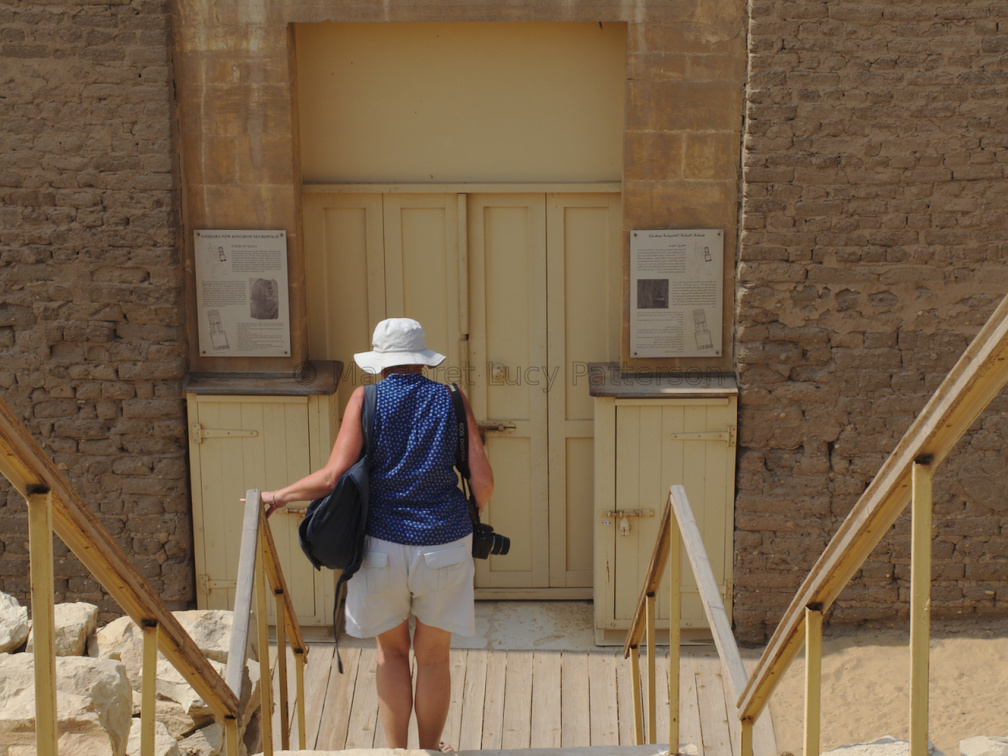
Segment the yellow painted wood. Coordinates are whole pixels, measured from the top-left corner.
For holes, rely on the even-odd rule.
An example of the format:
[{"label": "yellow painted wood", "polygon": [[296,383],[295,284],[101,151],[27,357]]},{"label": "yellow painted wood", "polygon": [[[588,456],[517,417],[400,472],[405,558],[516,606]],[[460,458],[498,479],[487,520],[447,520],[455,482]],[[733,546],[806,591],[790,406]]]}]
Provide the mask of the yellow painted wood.
[{"label": "yellow painted wood", "polygon": [[349,380],[340,388],[341,404],[345,404],[353,387],[360,385],[361,371],[352,363],[352,354],[368,349],[375,324],[386,316],[382,195],[371,193],[340,194],[332,193],[321,194],[307,193],[303,195],[303,213],[308,314],[309,354],[318,359],[333,359],[332,355],[339,355]]},{"label": "yellow painted wood", "polygon": [[143,645],[141,707],[141,734],[140,753],[146,756],[154,753],[155,739],[155,715],[157,684],[158,639],[158,627],[156,623],[150,623],[142,626]]},{"label": "yellow painted wood", "polygon": [[672,749],[678,748],[679,740],[680,721],[679,702],[681,659],[681,633],[680,629],[681,593],[681,535],[675,518],[669,518],[669,531],[668,582],[670,615],[669,638],[669,736],[668,741]]},{"label": "yellow painted wood", "polygon": [[[250,488],[261,490],[278,488],[307,474],[329,456],[336,433],[335,396],[231,396],[187,394],[190,427],[236,431],[244,435],[204,438],[200,444],[190,438],[198,606],[202,608],[232,609],[237,576],[242,517],[240,498]],[[295,618],[306,626],[325,626],[330,624],[334,587],[331,573],[314,570],[299,547],[297,531],[306,503],[298,503],[279,511],[269,519],[271,536]],[[275,622],[272,604],[269,616]]]},{"label": "yellow painted wood", "polygon": [[697,670],[695,662],[695,649],[680,655],[681,672],[680,677],[680,734],[678,744],[691,744],[700,749],[702,745],[702,735],[697,686]]},{"label": "yellow painted wood", "polygon": [[53,498],[50,490],[43,493],[29,493],[27,497],[29,536],[29,553],[34,654],[36,717],[35,729],[38,754],[45,756],[56,756],[58,734],[56,689],[53,549]]},{"label": "yellow painted wood", "polygon": [[[657,510],[672,485],[682,485],[689,495],[718,591],[719,601],[730,618],[735,450],[733,439],[737,406],[735,395],[717,397],[661,400],[615,400],[615,456],[616,480],[612,489],[597,488],[596,515],[599,532],[612,541],[614,570],[603,575],[611,586],[596,581],[596,605],[603,622],[598,627],[629,628],[648,564],[645,560],[658,534],[658,518],[630,520],[630,535],[621,535],[618,520],[605,525],[600,512],[651,508]],[[682,581],[678,613],[681,628],[708,628],[708,618],[684,551],[679,558]],[[667,631],[671,614],[670,594],[665,590],[659,594],[657,628]],[[596,469],[608,463],[596,452]],[[602,431],[597,427],[596,444]]]},{"label": "yellow painted wood", "polygon": [[932,530],[932,466],[916,460],[912,466],[912,540],[911,563],[910,648],[911,659],[910,684],[910,716],[909,739],[911,756],[928,756],[930,609]]},{"label": "yellow painted wood", "polygon": [[636,746],[645,744],[644,719],[644,715],[641,691],[639,651],[637,646],[633,646],[630,650],[631,680],[634,708],[634,733]]},{"label": "yellow painted wood", "polygon": [[[257,542],[257,557],[255,561],[256,623],[258,648],[262,650],[259,656],[260,668],[260,677],[261,710],[272,713],[272,687],[266,682],[271,679],[268,650],[270,645],[268,622],[268,594],[269,588],[265,566],[267,558],[266,551],[266,538],[260,527]],[[272,716],[263,716],[261,719],[263,747],[265,756],[273,756]]]},{"label": "yellow painted wood", "polygon": [[281,745],[282,750],[288,750],[290,746],[290,727],[287,670],[286,623],[286,613],[282,594],[274,593],[276,622],[275,628],[277,648],[281,650],[277,655],[277,665],[280,719]]},{"label": "yellow painted wood", "polygon": [[600,634],[616,626],[614,604],[615,596],[616,541],[609,528],[601,526],[602,516],[616,499],[616,408],[614,398],[602,397],[595,400],[594,474],[595,478],[594,515],[596,523],[594,541],[594,575],[595,597],[593,601],[597,642],[601,641]]},{"label": "yellow painted wood", "polygon": [[753,756],[753,727],[752,720],[746,719],[741,720],[741,731],[740,756]]},{"label": "yellow painted wood", "polygon": [[305,750],[307,746],[306,731],[306,711],[305,688],[305,677],[304,673],[306,653],[305,651],[297,651],[295,655],[296,695],[298,746],[300,750]]},{"label": "yellow painted wood", "polygon": [[[533,655],[531,702],[531,727],[530,748],[559,748],[561,744],[562,700],[561,653],[556,650],[535,650]],[[556,705],[559,692],[561,705]]]},{"label": "yellow painted wood", "polygon": [[225,750],[226,756],[238,756],[239,752],[239,737],[238,732],[237,721],[234,717],[229,717],[224,720],[225,740]]},{"label": "yellow painted wood", "polygon": [[647,738],[652,743],[657,743],[656,710],[656,652],[657,640],[655,636],[655,627],[656,613],[655,596],[652,592],[647,598],[646,608],[646,631],[648,647],[647,666],[648,691],[647,712]]},{"label": "yellow painted wood", "polygon": [[821,667],[822,653],[822,611],[807,607],[805,615],[805,699],[804,722],[804,756],[819,756],[820,740]]},{"label": "yellow painted wood", "polygon": [[932,466],[937,466],[1008,380],[1008,300],[1007,296],[999,305],[893,450],[831,540],[787,609],[764,652],[740,703],[745,717],[753,718],[762,710],[800,646],[804,607],[815,603],[827,609],[904,509],[911,495],[911,467],[915,460],[926,456]]},{"label": "yellow painted wood", "polygon": [[621,175],[627,25],[614,23],[421,23],[386,24],[352,23],[295,25],[301,160],[304,181],[415,182],[472,181],[619,180]]},{"label": "yellow painted wood", "polygon": [[550,548],[547,397],[542,384],[532,385],[548,367],[547,343],[542,333],[546,322],[546,231],[545,198],[541,195],[483,195],[469,197],[470,311],[470,350],[474,382],[470,398],[476,418],[481,422],[514,424],[514,430],[487,433],[486,450],[495,472],[495,493],[484,519],[499,532],[511,538],[511,551],[505,558],[492,557],[477,566],[477,587],[548,587]]},{"label": "yellow painted wood", "polygon": [[615,361],[619,358],[621,291],[621,206],[619,194],[554,194],[547,194],[547,304],[549,441],[550,469],[549,515],[550,521],[550,586],[592,586],[592,541],[594,533],[592,456],[593,406],[587,379],[587,363]]}]

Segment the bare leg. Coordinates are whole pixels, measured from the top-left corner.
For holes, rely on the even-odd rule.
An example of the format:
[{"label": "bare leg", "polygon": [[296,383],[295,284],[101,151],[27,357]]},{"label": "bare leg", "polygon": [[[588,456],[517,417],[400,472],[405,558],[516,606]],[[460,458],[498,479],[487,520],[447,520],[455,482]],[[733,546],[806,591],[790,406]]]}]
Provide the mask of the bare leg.
[{"label": "bare leg", "polygon": [[409,620],[394,628],[377,636],[377,658],[376,685],[382,722],[388,748],[407,748],[409,722],[413,710],[412,685],[409,654],[410,646]]},{"label": "bare leg", "polygon": [[414,653],[417,664],[416,691],[414,701],[417,719],[419,743],[420,749],[438,750],[441,736],[446,721],[450,700],[450,669],[449,656],[451,633],[425,624],[417,619],[413,642]]}]

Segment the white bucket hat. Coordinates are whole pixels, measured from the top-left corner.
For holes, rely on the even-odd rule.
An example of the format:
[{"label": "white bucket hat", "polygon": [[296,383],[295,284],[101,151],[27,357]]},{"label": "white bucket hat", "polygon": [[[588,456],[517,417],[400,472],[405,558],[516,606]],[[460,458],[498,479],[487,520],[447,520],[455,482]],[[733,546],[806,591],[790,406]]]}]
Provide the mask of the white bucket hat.
[{"label": "white bucket hat", "polygon": [[392,318],[381,321],[376,327],[372,339],[372,351],[354,354],[354,358],[357,364],[368,373],[380,373],[386,368],[403,365],[415,365],[436,366],[444,360],[445,356],[427,348],[424,331],[420,323],[410,318]]}]

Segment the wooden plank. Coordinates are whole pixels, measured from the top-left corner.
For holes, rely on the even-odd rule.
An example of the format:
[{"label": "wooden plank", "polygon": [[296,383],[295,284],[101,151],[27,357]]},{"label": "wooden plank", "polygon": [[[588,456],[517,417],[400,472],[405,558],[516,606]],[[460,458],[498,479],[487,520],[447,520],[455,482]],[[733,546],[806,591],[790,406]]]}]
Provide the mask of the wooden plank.
[{"label": "wooden plank", "polygon": [[482,737],[481,732],[484,715],[488,653],[486,649],[469,649],[466,660],[465,678],[462,699],[461,720],[458,739],[455,746],[461,751],[482,749]]},{"label": "wooden plank", "polygon": [[[0,400],[0,448],[6,461],[1,470],[19,492],[51,491],[53,495],[53,530],[139,627],[154,622],[159,626],[159,649],[220,719],[237,716],[238,700],[178,621],[93,513],[87,508],[55,465],[15,417],[6,403]],[[19,459],[20,463],[9,462],[11,457]]]},{"label": "wooden plank", "polygon": [[616,664],[627,664],[611,650],[591,649],[586,653],[588,682],[588,696],[589,744],[593,746],[615,746],[620,744],[619,733],[619,706]]},{"label": "wooden plank", "polygon": [[[450,649],[450,672],[451,676],[449,709],[442,735],[442,741],[456,749],[461,739],[463,701],[467,668],[468,651],[464,649],[454,649]],[[410,721],[415,721],[415,717]],[[417,738],[417,748],[419,743]]]},{"label": "wooden plank", "polygon": [[[311,651],[313,661],[305,668],[305,740],[307,749],[321,747],[321,726],[323,722],[322,713],[324,709],[334,708],[326,712],[325,723],[328,728],[336,729],[342,724],[345,732],[346,724],[349,714],[349,702],[342,710],[340,706],[341,696],[345,695],[346,680],[350,678],[351,664],[356,671],[357,649],[344,649],[342,653],[347,674],[340,676],[334,663],[334,647],[330,644],[313,644]],[[300,731],[295,727],[293,737],[299,737]],[[341,742],[346,743],[344,733]],[[349,692],[352,697],[352,684]]]},{"label": "wooden plank", "polygon": [[530,748],[559,748],[561,743],[562,708],[557,699],[557,692],[562,691],[561,674],[562,652],[550,650],[538,650],[533,653]]},{"label": "wooden plank", "polygon": [[679,736],[680,744],[690,744],[700,750],[703,744],[699,705],[698,699],[695,657],[695,651],[681,654],[680,661],[680,729]]},{"label": "wooden plank", "polygon": [[635,745],[634,726],[635,717],[633,689],[633,676],[630,659],[622,658],[622,654],[616,665],[618,721],[618,744],[623,745]]},{"label": "wooden plank", "polygon": [[532,681],[533,651],[518,650],[508,652],[505,686],[506,695],[504,702],[501,748],[505,750],[526,748],[530,747],[530,732],[532,697]]},{"label": "wooden plank", "polygon": [[375,741],[375,735],[379,725],[378,699],[375,682],[377,659],[377,652],[375,648],[365,648],[360,650],[352,701],[348,723],[345,748],[373,748]]},{"label": "wooden plank", "polygon": [[668,737],[669,729],[669,680],[668,676],[669,668],[669,659],[665,647],[657,650],[655,658],[655,729],[653,733],[648,733],[648,742],[659,743],[665,743]]},{"label": "wooden plank", "polygon": [[564,652],[562,659],[561,718],[560,747],[585,747],[591,745],[591,730],[589,718],[590,706],[590,683],[588,669],[588,655],[584,651]]},{"label": "wooden plank", "polygon": [[481,748],[488,750],[498,750],[502,748],[504,723],[506,680],[506,674],[508,663],[508,653],[502,650],[492,650],[488,652],[481,738]]},{"label": "wooden plank", "polygon": [[826,611],[905,508],[910,496],[910,468],[915,459],[928,456],[931,466],[937,466],[1008,380],[1008,301],[1005,297],[893,450],[834,536],[795,595],[768,644],[751,681],[739,701],[739,706],[750,718],[762,711],[784,672],[802,645],[801,629],[806,606],[819,605]]},{"label": "wooden plank", "polygon": [[749,681],[727,616],[719,589],[706,553],[701,534],[682,486],[672,486],[670,490],[670,503],[674,509],[684,547],[693,571],[716,647],[726,674],[726,688],[735,701]]},{"label": "wooden plank", "polygon": [[694,659],[697,672],[697,689],[701,723],[702,753],[712,756],[727,756],[731,755],[730,734],[726,713],[726,706],[723,683],[719,675],[720,667],[719,661],[715,656],[699,655]]},{"label": "wooden plank", "polygon": [[258,558],[259,522],[263,512],[257,491],[248,491],[246,499],[241,536],[241,544],[238,568],[238,579],[235,591],[234,618],[230,640],[227,669],[225,679],[229,687],[236,695],[240,694],[242,679],[251,629],[253,592],[256,586],[256,574],[259,569]]},{"label": "wooden plank", "polygon": [[[329,655],[330,665],[325,676],[321,674],[322,670],[317,671],[313,680],[324,682],[324,691],[316,695],[308,712],[308,735],[312,736],[308,741],[309,746],[322,750],[341,750],[346,747],[350,730],[350,720],[358,690],[358,680],[360,675],[362,649],[350,647],[340,650],[344,672],[339,674],[335,653]],[[360,682],[362,691],[366,683]]]}]

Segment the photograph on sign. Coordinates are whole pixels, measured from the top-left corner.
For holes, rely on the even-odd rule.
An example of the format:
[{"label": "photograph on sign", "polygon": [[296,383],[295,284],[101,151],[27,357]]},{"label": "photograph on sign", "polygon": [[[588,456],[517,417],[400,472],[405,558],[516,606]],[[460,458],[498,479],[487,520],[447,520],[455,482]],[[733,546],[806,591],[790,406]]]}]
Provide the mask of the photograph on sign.
[{"label": "photograph on sign", "polygon": [[659,230],[632,230],[630,247],[631,261],[630,356],[636,358],[721,356],[722,301],[723,297],[723,230]]},{"label": "photograph on sign", "polygon": [[200,355],[210,357],[290,357],[290,335],[286,235],[285,231],[227,230],[196,230],[195,235],[196,288]]}]

